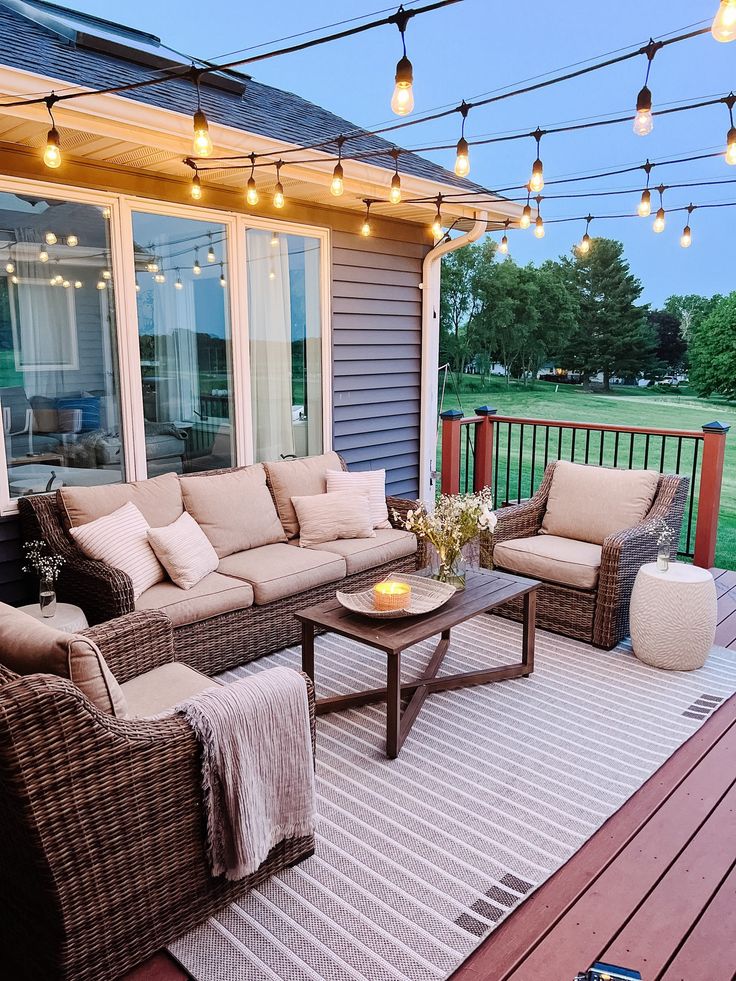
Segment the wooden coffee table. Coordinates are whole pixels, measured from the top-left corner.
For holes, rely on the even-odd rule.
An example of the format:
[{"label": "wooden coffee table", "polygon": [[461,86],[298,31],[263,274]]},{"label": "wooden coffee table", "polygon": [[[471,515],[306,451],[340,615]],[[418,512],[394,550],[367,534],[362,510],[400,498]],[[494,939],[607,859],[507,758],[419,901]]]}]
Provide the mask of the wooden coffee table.
[{"label": "wooden coffee table", "polygon": [[[387,702],[387,726],[386,755],[392,759],[396,758],[427,696],[436,692],[452,690],[529,675],[534,667],[536,592],[540,582],[493,571],[479,571],[468,574],[465,590],[458,592],[442,607],[435,612],[415,617],[379,620],[351,613],[335,599],[305,609],[295,614],[302,624],[302,670],[315,680],[314,643],[315,629],[332,631],[385,653],[387,657],[387,687],[318,699],[315,706],[318,715],[382,701]],[[509,601],[523,596],[523,636],[520,662],[437,678],[437,674],[449,647],[452,628],[482,613],[487,613]],[[423,677],[401,685],[401,655],[404,650],[438,634],[442,636]],[[402,714],[401,703],[404,696],[411,696]]]}]

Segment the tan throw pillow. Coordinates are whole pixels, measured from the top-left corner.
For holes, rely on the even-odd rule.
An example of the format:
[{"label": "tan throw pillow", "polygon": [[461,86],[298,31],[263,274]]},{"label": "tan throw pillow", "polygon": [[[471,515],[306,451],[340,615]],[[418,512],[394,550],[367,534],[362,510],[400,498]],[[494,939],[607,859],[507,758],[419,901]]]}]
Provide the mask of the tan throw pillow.
[{"label": "tan throw pillow", "polygon": [[219,564],[219,557],[206,535],[186,510],[174,523],[162,528],[148,528],[148,539],[157,557],[174,583],[184,590],[190,589],[210,573],[216,571]]},{"label": "tan throw pillow", "polygon": [[76,527],[112,513],[128,502],[133,503],[151,526],[165,526],[176,520],[184,509],[178,476],[172,473],[166,473],[151,479],[128,483],[93,486],[64,486],[57,493],[61,509],[72,527]]},{"label": "tan throw pillow", "polygon": [[614,533],[634,526],[643,520],[651,508],[659,483],[659,473],[646,470],[626,470],[585,465],[559,461],[555,467],[542,526],[541,533],[602,545],[606,537]]},{"label": "tan throw pillow", "polygon": [[14,608],[0,603],[0,657],[4,665],[20,675],[39,673],[51,674],[70,679],[98,709],[119,718],[126,718],[128,714],[127,705],[122,690],[109,669],[98,647],[89,639],[57,630]]},{"label": "tan throw pillow", "polygon": [[391,528],[386,500],[385,481],[386,473],[385,469],[371,471],[360,471],[350,472],[342,470],[328,470],[326,477],[326,492],[349,490],[355,493],[365,492],[368,494],[371,513],[374,528]]},{"label": "tan throw pillow", "polygon": [[299,533],[299,523],[292,501],[293,496],[298,495],[302,496],[322,494],[326,492],[326,479],[327,471],[340,469],[341,465],[340,457],[334,452],[329,452],[322,455],[293,460],[264,463],[279,518],[288,538],[295,538]]},{"label": "tan throw pillow", "polygon": [[83,552],[90,558],[99,560],[126,573],[131,580],[136,601],[146,589],[165,578],[164,570],[157,558],[148,540],[149,524],[134,504],[127,503],[113,513],[69,530],[70,534]]},{"label": "tan throw pillow", "polygon": [[367,492],[340,491],[335,492],[292,498],[300,529],[299,543],[301,547],[309,547],[342,539],[358,539],[375,537],[371,515],[369,498]]},{"label": "tan throw pillow", "polygon": [[262,546],[286,541],[286,536],[278,517],[273,500],[267,486],[265,472],[261,463],[250,467],[219,474],[206,474],[187,476],[180,479],[185,506],[209,540],[218,556],[222,558],[234,553]]}]

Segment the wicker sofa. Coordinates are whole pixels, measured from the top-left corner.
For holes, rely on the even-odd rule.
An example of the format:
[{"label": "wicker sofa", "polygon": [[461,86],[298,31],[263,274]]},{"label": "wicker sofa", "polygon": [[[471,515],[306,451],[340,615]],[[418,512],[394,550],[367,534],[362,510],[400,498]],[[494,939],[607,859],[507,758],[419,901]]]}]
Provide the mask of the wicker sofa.
[{"label": "wicker sofa", "polygon": [[[275,846],[256,874],[237,882],[211,876],[206,855],[198,743],[191,729],[174,714],[157,718],[120,718],[99,710],[70,679],[50,674],[16,674],[6,666],[0,653],[0,883],[4,904],[0,925],[4,976],[19,981],[97,981],[115,978],[201,922],[238,895],[312,853],[313,837],[288,839]],[[124,693],[131,715],[164,710],[187,689],[212,683],[176,660],[171,620],[159,611],[133,613],[84,632],[99,648]],[[307,678],[314,743],[314,695]]]},{"label": "wicker sofa", "polygon": [[[559,462],[549,464],[538,491],[527,501],[497,510],[498,523],[492,540],[481,543],[481,564],[541,580],[542,585],[537,594],[537,626],[607,649],[614,647],[628,632],[630,599],[635,577],[641,565],[656,560],[658,547],[651,525],[661,519],[671,528],[678,543],[689,484],[688,478],[645,471],[627,471]],[[496,611],[499,615],[521,620],[521,603],[511,601]]]},{"label": "wicker sofa", "polygon": [[[176,650],[188,664],[209,675],[298,642],[300,628],[293,611],[332,597],[336,588],[358,589],[370,585],[391,571],[413,572],[424,564],[424,552],[414,535],[394,527],[377,530],[373,539],[329,543],[314,549],[298,548],[298,529],[289,494],[313,494],[325,491],[326,470],[348,468],[335,452],[316,457],[184,476],[167,474],[137,483],[83,488],[64,487],[55,494],[26,497],[19,501],[24,540],[44,539],[65,560],[58,586],[59,599],[79,605],[93,625],[142,609],[162,609],[172,620]],[[223,556],[219,569],[188,592],[168,581],[154,585],[135,601],[130,579],[120,570],[85,557],[68,533],[70,526],[113,511],[132,499],[152,526],[169,524],[183,512],[187,495],[230,474],[257,475],[263,471],[273,501],[287,541]],[[387,501],[390,520],[415,504],[390,497]],[[214,524],[228,509],[225,501],[215,506]],[[218,533],[211,523],[209,533]]]}]

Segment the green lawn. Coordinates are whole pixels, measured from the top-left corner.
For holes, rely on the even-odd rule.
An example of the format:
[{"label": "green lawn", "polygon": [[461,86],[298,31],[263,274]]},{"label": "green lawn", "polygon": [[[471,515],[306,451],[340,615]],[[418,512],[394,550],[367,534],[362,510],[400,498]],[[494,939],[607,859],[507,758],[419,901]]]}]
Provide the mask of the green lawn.
[{"label": "green lawn", "polygon": [[[619,386],[609,394],[584,392],[580,387],[537,382],[532,387],[495,378],[481,386],[480,379],[465,376],[461,381],[459,397],[449,379],[442,408],[458,408],[458,401],[466,416],[473,415],[475,407],[487,404],[497,408],[500,414],[532,418],[699,431],[702,425],[715,419],[734,427],[727,442],[716,562],[721,567],[736,568],[736,404],[717,399],[707,400],[697,398],[684,389],[679,394]],[[522,455],[521,496],[527,497],[531,488],[531,432],[527,431]],[[510,496],[515,499],[518,489],[519,469],[513,462],[518,459],[518,436],[515,430],[511,449]],[[662,442],[652,437],[649,449],[649,465],[659,467]],[[666,442],[665,470],[675,470],[676,440]],[[589,448],[591,463],[598,463],[600,458],[599,434],[592,434]],[[644,466],[644,437],[638,437],[634,448],[634,464]],[[544,432],[537,433],[536,458],[537,482],[543,454]],[[622,437],[619,444],[619,465],[627,465],[629,450],[628,437]],[[691,443],[685,443],[680,469],[687,474],[692,456]],[[612,464],[613,442],[610,436],[605,437],[603,463]],[[574,458],[582,463],[586,443],[577,436]],[[563,457],[571,458],[570,432],[563,436]],[[505,493],[505,471],[502,462],[499,477],[499,498]],[[500,435],[501,461],[505,461],[505,434],[502,426]],[[556,452],[557,430],[552,441]]]}]

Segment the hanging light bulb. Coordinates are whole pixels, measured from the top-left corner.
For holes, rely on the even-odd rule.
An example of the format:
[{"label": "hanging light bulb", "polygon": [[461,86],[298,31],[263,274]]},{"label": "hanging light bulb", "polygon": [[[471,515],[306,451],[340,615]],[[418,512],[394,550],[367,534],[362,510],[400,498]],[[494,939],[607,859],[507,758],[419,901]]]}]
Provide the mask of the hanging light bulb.
[{"label": "hanging light bulb", "polygon": [[692,235],[690,223],[692,213],[695,209],[695,206],[691,203],[687,209],[687,220],[680,239],[680,246],[685,249],[689,248],[692,243]]},{"label": "hanging light bulb", "polygon": [[101,274],[103,279],[103,280],[110,281],[112,277],[111,271],[107,269],[103,269]]},{"label": "hanging light bulb", "polygon": [[280,180],[280,170],[282,163],[280,160],[276,165],[276,172],[277,182],[274,190],[273,201],[273,206],[278,209],[282,209],[285,203],[285,199],[283,186]]},{"label": "hanging light bulb", "polygon": [[18,276],[16,275],[18,274],[15,274],[11,276],[11,281],[14,285],[18,285],[20,281]]},{"label": "hanging light bulb", "polygon": [[195,173],[192,179],[190,190],[191,196],[193,200],[200,200],[202,197],[202,188],[200,178],[197,172]]},{"label": "hanging light bulb", "polygon": [[725,156],[726,162],[730,165],[736,165],[736,126],[732,126],[727,136],[727,148]]},{"label": "hanging light bulb", "polygon": [[165,272],[159,270],[154,277],[154,281],[158,284],[164,284],[166,280]]},{"label": "hanging light bulb", "polygon": [[56,169],[60,167],[62,160],[62,156],[60,146],[60,138],[59,133],[56,127],[52,111],[53,106],[58,100],[53,92],[45,100],[44,99],[51,122],[51,127],[47,134],[47,139],[43,154],[43,160],[45,165],[52,169]]},{"label": "hanging light bulb", "polygon": [[370,212],[371,200],[367,199],[363,202],[366,204],[366,210],[363,222],[361,228],[361,235],[365,237],[370,236],[372,232],[370,220]]},{"label": "hanging light bulb", "polygon": [[5,269],[8,274],[13,274],[15,271],[15,265],[12,259],[12,256],[9,256],[7,263],[6,261]]},{"label": "hanging light bulb", "polygon": [[642,194],[637,210],[640,217],[648,217],[651,213],[651,193],[649,189],[645,189]]},{"label": "hanging light bulb", "polygon": [[736,38],[736,0],[721,0],[719,7],[714,19],[711,30],[713,38],[717,41],[725,43],[732,41]]},{"label": "hanging light bulb", "polygon": [[81,289],[83,286],[83,282],[80,280],[75,280],[74,284],[74,288],[77,289]]},{"label": "hanging light bulb", "polygon": [[403,54],[396,67],[395,84],[391,100],[391,108],[394,113],[401,116],[407,115],[413,111],[414,107],[413,80],[413,67],[406,54],[405,31],[410,15],[401,6],[393,18],[398,27],[401,35]]},{"label": "hanging light bulb", "polygon": [[209,235],[210,241],[209,248],[207,254],[207,261],[210,265],[216,263],[217,259],[212,243],[212,236],[210,232]]},{"label": "hanging light bulb", "polygon": [[401,182],[398,170],[398,163],[400,152],[397,148],[392,148],[391,153],[394,160],[395,170],[391,180],[389,199],[392,204],[397,204],[401,202]]},{"label": "hanging light bulb", "polygon": [[45,241],[47,245],[52,245],[56,244],[58,240],[56,234],[50,230],[45,233]]},{"label": "hanging light bulb", "polygon": [[[141,292],[141,288],[140,284],[136,282],[135,287],[136,294]],[[102,284],[102,288],[105,289],[104,284]],[[99,289],[99,285],[98,283],[98,287]]]},{"label": "hanging light bulb", "polygon": [[342,147],[345,139],[341,136],[337,138],[338,154],[338,159],[333,171],[332,182],[331,180],[330,191],[333,196],[338,197],[344,193],[344,173],[341,161],[342,159]]},{"label": "hanging light bulb", "polygon": [[593,219],[593,215],[588,215],[586,219],[586,225],[585,232],[577,248],[578,253],[582,255],[587,255],[590,250],[592,242],[589,232],[590,223]]},{"label": "hanging light bulb", "polygon": [[96,288],[99,292],[106,289],[106,282],[103,280],[99,280],[96,284]]},{"label": "hanging light bulb", "polygon": [[193,276],[200,276],[202,271],[198,256],[198,249],[195,248],[195,258],[192,269]]},{"label": "hanging light bulb", "polygon": [[46,249],[42,249],[39,251],[38,258],[39,262],[43,263],[47,263],[49,260],[49,254]]},{"label": "hanging light bulb", "polygon": [[657,212],[653,225],[653,231],[658,234],[664,231],[666,223],[666,214],[664,208],[660,207]]},{"label": "hanging light bulb", "polygon": [[109,220],[111,217],[111,211],[110,207],[103,207],[102,210],[102,215],[104,219]]},{"label": "hanging light bulb", "polygon": [[207,157],[211,155],[213,147],[209,132],[207,119],[201,107],[201,100],[200,83],[201,71],[192,68],[192,76],[196,86],[197,96],[197,108],[193,116],[193,151],[196,156]]},{"label": "hanging light bulb", "polygon": [[532,134],[535,139],[537,146],[537,156],[533,164],[531,177],[528,186],[531,191],[538,194],[544,187],[543,166],[540,155],[540,144],[543,133],[539,128]]},{"label": "hanging light bulb", "polygon": [[49,279],[49,284],[52,288],[56,286],[56,277],[54,276]]},{"label": "hanging light bulb", "polygon": [[[500,243],[498,247],[498,251],[502,254],[507,255],[509,250],[508,238],[505,232],[501,239]],[[504,223],[505,230],[507,230],[511,221],[507,219]]]},{"label": "hanging light bulb", "polygon": [[78,237],[74,234],[69,234],[66,238],[66,245],[69,247],[76,247],[78,244]]},{"label": "hanging light bulb", "polygon": [[440,193],[437,197],[437,209],[435,217],[431,227],[431,231],[432,237],[436,240],[442,238],[443,234],[443,229],[441,212],[442,196]]},{"label": "hanging light bulb", "polygon": [[270,243],[272,247],[278,247],[280,243],[279,234],[273,231]]},{"label": "hanging light bulb", "polygon": [[637,97],[636,112],[633,126],[633,130],[636,135],[645,136],[652,132],[654,125],[652,110],[652,95],[648,86],[648,82],[653,59],[662,42],[656,44],[652,38],[643,53],[646,53],[648,64],[644,84]]},{"label": "hanging light bulb", "polygon": [[519,227],[522,229],[527,229],[531,226],[532,210],[530,204],[530,190],[527,184],[527,201],[522,211],[522,214],[519,221]]},{"label": "hanging light bulb", "polygon": [[545,229],[544,222],[540,214],[536,217],[535,225],[534,234],[536,238],[540,239],[544,238],[545,234]]},{"label": "hanging light bulb", "polygon": [[462,117],[461,135],[456,147],[456,158],[454,168],[454,173],[459,177],[467,177],[470,172],[469,146],[464,134],[465,125],[470,106],[463,101],[459,107]]},{"label": "hanging light bulb", "polygon": [[69,289],[71,285],[70,281],[65,279],[63,280],[61,285],[62,285],[64,289]]},{"label": "hanging light bulb", "polygon": [[174,286],[176,290],[183,290],[183,283],[180,276],[180,271],[178,267],[176,270],[177,275]]},{"label": "hanging light bulb", "polygon": [[254,175],[255,163],[255,153],[251,153],[250,157],[251,161],[251,173],[247,181],[246,200],[247,204],[251,206],[256,206],[260,202]]},{"label": "hanging light bulb", "polygon": [[154,274],[159,271],[159,265],[154,255],[147,263],[146,268],[149,273]]},{"label": "hanging light bulb", "polygon": [[225,289],[227,282],[224,273],[224,266],[222,262],[220,264],[221,273],[219,279],[220,286]]}]

